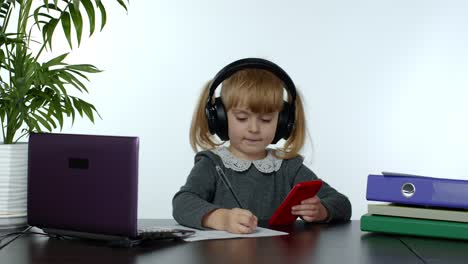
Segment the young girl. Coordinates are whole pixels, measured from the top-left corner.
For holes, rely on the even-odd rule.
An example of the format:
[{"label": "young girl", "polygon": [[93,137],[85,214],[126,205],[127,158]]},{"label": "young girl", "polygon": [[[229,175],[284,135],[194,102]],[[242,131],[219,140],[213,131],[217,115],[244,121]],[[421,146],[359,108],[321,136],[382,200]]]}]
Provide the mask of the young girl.
[{"label": "young girl", "polygon": [[[180,224],[201,229],[209,228],[236,233],[252,233],[256,228],[258,219],[269,219],[296,183],[318,179],[316,175],[303,164],[303,158],[298,154],[304,143],[306,131],[305,116],[301,100],[292,81],[284,70],[270,61],[254,58],[249,58],[233,62],[221,70],[204,88],[194,113],[190,134],[191,145],[195,152],[202,149],[195,157],[195,164],[189,175],[185,185],[173,197],[173,216]],[[292,208],[292,213],[307,222],[324,222],[349,220],[351,215],[351,205],[348,198],[324,182],[317,196],[308,198]],[[275,144],[281,139],[285,139],[282,147],[268,148],[269,144]],[[215,98],[215,89],[222,83],[221,96]],[[283,100],[284,90],[288,93],[287,100]]]}]

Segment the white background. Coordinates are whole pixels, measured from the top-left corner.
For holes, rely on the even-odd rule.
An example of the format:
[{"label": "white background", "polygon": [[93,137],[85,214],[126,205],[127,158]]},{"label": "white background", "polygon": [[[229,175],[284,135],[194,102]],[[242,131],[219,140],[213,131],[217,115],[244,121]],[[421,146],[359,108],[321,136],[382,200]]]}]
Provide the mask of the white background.
[{"label": "white background", "polygon": [[[243,57],[262,57],[276,62],[288,72],[304,96],[311,140],[304,150],[307,163],[320,177],[349,197],[353,206],[352,220],[367,212],[365,195],[367,174],[394,171],[438,177],[468,179],[468,37],[468,1],[395,0],[391,1],[374,0],[362,1],[350,0],[304,1],[256,0],[220,1],[202,0],[157,1],[139,0],[130,2],[128,14],[113,1],[104,1],[108,9],[108,26],[88,39],[84,37],[80,48],[73,50],[68,62],[93,64],[106,71],[91,77],[90,94],[83,97],[95,105],[102,117],[93,124],[86,120],[77,120],[72,128],[69,123],[61,132],[134,136],[140,136],[140,167],[139,218],[172,218],[172,196],[184,182],[193,164],[193,155],[188,138],[192,113],[202,85],[227,63]],[[65,40],[53,50],[58,54],[67,48]]]}]

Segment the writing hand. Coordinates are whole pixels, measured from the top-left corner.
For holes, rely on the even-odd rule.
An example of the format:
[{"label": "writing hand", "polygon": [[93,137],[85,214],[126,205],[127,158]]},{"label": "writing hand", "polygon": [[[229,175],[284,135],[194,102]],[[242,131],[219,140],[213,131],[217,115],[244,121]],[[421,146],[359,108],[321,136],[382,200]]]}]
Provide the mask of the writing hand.
[{"label": "writing hand", "polygon": [[249,211],[244,209],[236,208],[232,208],[234,209],[227,210],[225,215],[224,222],[224,229],[227,231],[232,233],[245,234],[254,232],[257,226],[258,220],[256,216]]},{"label": "writing hand", "polygon": [[317,222],[326,220],[328,217],[328,211],[323,205],[320,200],[317,196],[314,196],[314,197],[304,200],[298,205],[292,207],[292,214],[300,216],[304,221],[311,222]]}]

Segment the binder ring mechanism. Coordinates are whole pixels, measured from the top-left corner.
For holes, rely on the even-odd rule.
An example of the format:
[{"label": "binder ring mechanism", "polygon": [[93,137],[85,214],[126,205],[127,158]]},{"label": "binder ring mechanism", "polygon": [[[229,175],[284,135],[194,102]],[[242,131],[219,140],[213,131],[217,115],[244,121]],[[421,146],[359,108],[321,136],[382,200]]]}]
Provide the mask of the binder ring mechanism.
[{"label": "binder ring mechanism", "polygon": [[414,185],[415,184],[409,183],[404,183],[401,188],[401,191],[404,197],[409,198],[411,198],[415,193],[416,189]]}]

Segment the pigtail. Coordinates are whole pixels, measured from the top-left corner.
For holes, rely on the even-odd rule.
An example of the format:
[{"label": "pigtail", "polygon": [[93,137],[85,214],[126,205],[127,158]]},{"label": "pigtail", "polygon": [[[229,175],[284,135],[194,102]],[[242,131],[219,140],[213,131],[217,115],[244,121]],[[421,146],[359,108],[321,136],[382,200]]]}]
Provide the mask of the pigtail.
[{"label": "pigtail", "polygon": [[192,149],[196,152],[198,152],[200,147],[201,150],[211,149],[222,144],[222,142],[218,142],[213,135],[209,132],[208,123],[205,113],[205,107],[209,93],[209,89],[211,81],[208,81],[203,87],[202,91],[198,100],[198,103],[194,111],[192,119],[189,138]]}]

